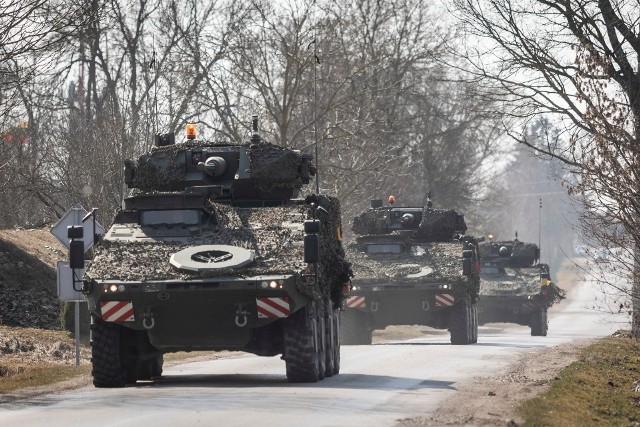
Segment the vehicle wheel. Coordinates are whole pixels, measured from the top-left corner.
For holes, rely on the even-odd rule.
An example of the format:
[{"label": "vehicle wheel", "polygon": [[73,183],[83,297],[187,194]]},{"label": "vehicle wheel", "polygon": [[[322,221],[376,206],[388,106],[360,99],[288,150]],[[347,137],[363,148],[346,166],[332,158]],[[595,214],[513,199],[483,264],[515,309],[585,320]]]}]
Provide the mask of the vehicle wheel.
[{"label": "vehicle wheel", "polygon": [[321,380],[325,378],[327,369],[327,345],[326,334],[327,324],[325,316],[325,307],[323,303],[322,305],[316,305],[316,333],[319,367],[319,379]]},{"label": "vehicle wheel", "polygon": [[163,371],[163,365],[164,359],[163,354],[160,354],[153,359],[152,360],[152,377],[159,377],[162,375]]},{"label": "vehicle wheel", "polygon": [[468,295],[465,295],[464,299],[451,307],[449,322],[449,328],[451,339],[450,337],[451,344],[458,345],[464,345],[472,343],[473,340],[472,336],[471,313],[472,310]]},{"label": "vehicle wheel", "polygon": [[318,340],[316,335],[317,331],[317,314],[315,303],[311,302],[288,318],[284,325],[284,353],[283,357],[285,361],[287,379],[291,382],[316,382],[320,380],[320,370]]},{"label": "vehicle wheel", "polygon": [[137,380],[149,380],[154,377],[158,377],[162,375],[163,367],[163,355],[161,354],[156,357],[139,362],[137,374]]},{"label": "vehicle wheel", "polygon": [[472,336],[472,343],[477,343],[478,341],[478,318],[477,303],[473,303],[471,306],[471,314]]},{"label": "vehicle wheel", "polygon": [[152,365],[153,359],[147,359],[149,360],[138,361],[137,375],[136,376],[137,380],[150,380],[152,376]]},{"label": "vehicle wheel", "polygon": [[333,346],[334,354],[334,365],[333,374],[336,375],[340,372],[340,344],[341,346],[340,337],[340,310],[337,308],[332,309],[333,322],[334,334],[333,332],[334,340],[334,348]]},{"label": "vehicle wheel", "polygon": [[91,355],[93,383],[95,387],[105,388],[124,387],[127,383],[131,382],[130,368],[123,359],[121,349],[121,336],[123,328],[119,325],[110,322],[106,322],[99,318],[93,317],[91,327],[91,337],[90,341],[92,356]]},{"label": "vehicle wheel", "polygon": [[372,342],[372,331],[367,322],[367,314],[354,309],[346,309],[340,313],[340,338],[341,344],[352,345],[370,345]]},{"label": "vehicle wheel", "polygon": [[548,329],[547,309],[540,309],[531,313],[530,323],[531,331],[531,336],[546,336]]},{"label": "vehicle wheel", "polygon": [[335,367],[335,333],[336,329],[335,324],[335,318],[333,314],[333,304],[329,299],[325,304],[325,352],[326,356],[325,377],[330,377],[334,375]]}]

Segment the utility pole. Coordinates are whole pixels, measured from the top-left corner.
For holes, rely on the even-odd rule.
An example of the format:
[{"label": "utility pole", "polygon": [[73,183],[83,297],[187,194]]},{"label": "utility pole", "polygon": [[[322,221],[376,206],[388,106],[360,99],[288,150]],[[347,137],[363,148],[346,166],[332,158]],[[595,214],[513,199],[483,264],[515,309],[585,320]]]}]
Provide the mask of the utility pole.
[{"label": "utility pole", "polygon": [[[539,239],[538,247],[541,254],[541,220],[542,204],[542,200],[540,197],[539,202]],[[540,257],[540,262],[541,260],[541,255]]]}]

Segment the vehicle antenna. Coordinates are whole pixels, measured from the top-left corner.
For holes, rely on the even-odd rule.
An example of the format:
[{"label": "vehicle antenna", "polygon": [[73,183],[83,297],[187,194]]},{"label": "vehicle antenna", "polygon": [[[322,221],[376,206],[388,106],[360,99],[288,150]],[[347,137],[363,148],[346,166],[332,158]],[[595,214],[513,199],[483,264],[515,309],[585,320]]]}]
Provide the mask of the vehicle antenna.
[{"label": "vehicle antenna", "polygon": [[[539,239],[538,243],[539,253],[541,252],[541,222],[542,204],[542,200],[540,197],[539,202]],[[540,263],[541,261],[541,256],[539,255]]]}]

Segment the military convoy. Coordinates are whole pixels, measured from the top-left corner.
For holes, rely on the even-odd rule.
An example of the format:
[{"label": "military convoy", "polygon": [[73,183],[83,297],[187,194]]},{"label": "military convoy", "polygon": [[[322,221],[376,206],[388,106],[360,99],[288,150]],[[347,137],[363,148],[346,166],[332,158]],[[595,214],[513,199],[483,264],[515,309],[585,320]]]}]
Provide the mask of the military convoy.
[{"label": "military convoy", "polygon": [[464,217],[453,210],[434,209],[429,196],[426,207],[408,207],[382,206],[382,200],[373,200],[369,208],[353,219],[352,230],[356,239],[346,246],[347,257],[352,264],[354,276],[341,321],[341,339],[343,344],[372,344],[372,330],[382,329],[389,325],[425,325],[450,331],[451,344],[469,344],[477,342],[478,323],[476,306],[479,289],[479,256],[477,242],[474,238],[464,235],[466,228]]},{"label": "military convoy", "polygon": [[74,279],[86,296],[91,316],[92,381],[96,387],[121,387],[162,375],[164,354],[177,351],[236,350],[263,356],[283,355],[289,382],[315,382],[340,372],[340,344],[372,344],[372,331],[391,325],[424,325],[449,331],[451,344],[472,344],[478,341],[478,325],[490,322],[513,322],[530,326],[532,336],[547,335],[547,308],[564,297],[564,292],[551,282],[547,264],[538,264],[539,250],[536,245],[515,241],[481,243],[466,234],[465,217],[453,210],[434,209],[429,194],[426,206],[403,207],[373,199],[370,207],[352,219],[353,240],[343,248],[339,201],[318,193],[299,198],[300,191],[316,172],[311,156],[262,141],[254,116],[253,135],[249,144],[196,140],[194,128],[187,126],[187,141],[176,145],[174,134],[156,135],[154,148],[136,160],[124,160],[124,183],[131,189],[108,230],[95,245],[87,265],[79,229],[69,228],[71,269],[85,269],[84,277]]},{"label": "military convoy", "polygon": [[177,351],[236,350],[267,356],[282,354],[288,380],[294,382],[314,382],[338,373],[340,368],[339,312],[352,272],[342,249],[339,201],[317,193],[298,199],[299,191],[316,172],[311,156],[264,142],[257,133],[257,120],[254,116],[254,133],[249,144],[197,141],[191,128],[187,142],[176,144],[174,134],[156,135],[156,147],[136,161],[125,160],[125,182],[132,190],[104,236],[97,244],[82,281],[92,318],[91,339],[93,384],[98,387],[119,387],[162,375],[164,354]]},{"label": "military convoy", "polygon": [[481,325],[492,322],[506,322],[529,326],[532,336],[546,336],[548,331],[547,309],[565,297],[565,292],[551,281],[549,266],[538,262],[540,255],[539,247],[535,244],[522,242],[517,239],[510,241],[493,241],[490,236],[488,240],[480,243],[481,266],[480,285],[480,297],[478,307],[478,320]]}]

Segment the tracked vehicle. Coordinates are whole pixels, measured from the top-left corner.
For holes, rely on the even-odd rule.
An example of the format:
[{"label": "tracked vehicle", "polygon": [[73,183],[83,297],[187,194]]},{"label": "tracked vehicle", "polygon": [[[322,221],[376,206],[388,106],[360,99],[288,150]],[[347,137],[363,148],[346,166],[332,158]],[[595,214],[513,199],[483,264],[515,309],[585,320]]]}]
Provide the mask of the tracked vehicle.
[{"label": "tracked vehicle", "polygon": [[314,382],[338,373],[340,367],[339,319],[338,314],[351,273],[340,240],[340,208],[337,199],[315,194],[297,199],[298,192],[316,172],[310,156],[264,142],[257,133],[257,118],[253,120],[254,134],[249,144],[198,141],[193,133],[186,142],[176,144],[173,134],[156,136],[156,147],[135,161],[125,160],[125,181],[131,191],[104,236],[97,244],[82,281],[82,288],[87,297],[92,318],[91,339],[93,384],[98,387],[119,387],[162,375],[163,354],[177,351],[236,350],[263,356],[283,355],[288,380],[294,382]]},{"label": "tracked vehicle", "polygon": [[480,296],[478,307],[479,323],[501,322],[514,323],[530,327],[532,336],[546,336],[548,331],[547,309],[565,297],[565,292],[551,281],[549,266],[539,262],[540,252],[537,245],[516,240],[510,241],[493,241],[490,237],[489,241],[480,242],[481,265]]},{"label": "tracked vehicle", "polygon": [[354,277],[341,320],[341,336],[343,344],[372,344],[372,330],[382,329],[390,325],[425,325],[440,329],[449,329],[451,344],[469,344],[477,342],[477,318],[476,305],[479,288],[479,257],[476,239],[462,234],[467,230],[463,216],[452,210],[433,209],[430,197],[426,207],[408,207],[382,206],[382,200],[373,200],[370,208],[353,218],[352,229],[357,238],[347,246],[347,255],[353,267]]}]

